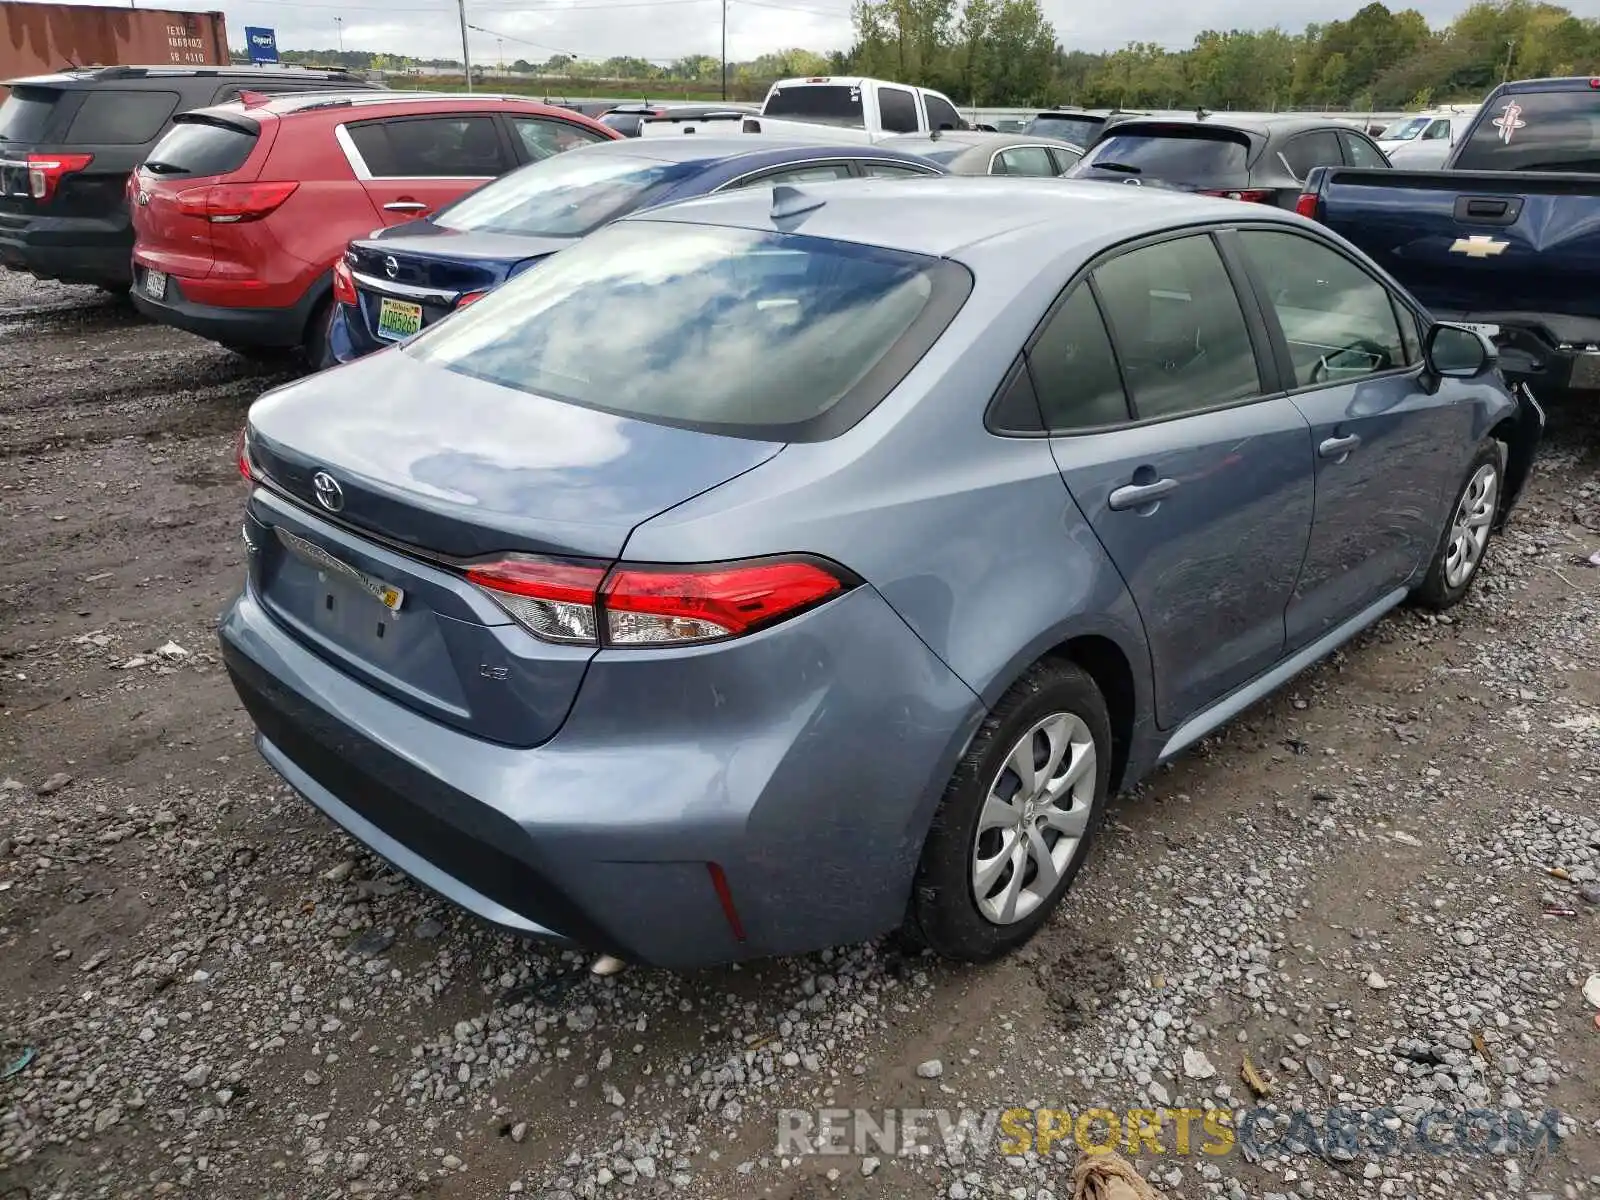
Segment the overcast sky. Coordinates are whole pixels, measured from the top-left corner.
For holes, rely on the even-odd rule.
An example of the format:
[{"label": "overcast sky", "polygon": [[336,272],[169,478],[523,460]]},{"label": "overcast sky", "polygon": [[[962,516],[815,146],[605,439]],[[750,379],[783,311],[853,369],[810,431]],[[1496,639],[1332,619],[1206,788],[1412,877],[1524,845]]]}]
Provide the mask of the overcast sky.
[{"label": "overcast sky", "polygon": [[[558,51],[599,58],[625,54],[664,62],[689,53],[719,54],[723,0],[467,0],[468,23],[493,32],[470,32],[473,62],[491,65],[497,58],[539,61]],[[448,0],[222,0],[232,44],[239,48],[246,25],[275,27],[281,49],[333,49],[337,36],[336,17],[342,18],[344,46],[429,57],[460,57],[460,36],[456,5]],[[1289,31],[1351,15],[1364,0],[1281,0],[1274,4],[1220,0],[1154,0],[1106,9],[1065,0],[1042,0],[1062,42],[1075,49],[1112,49],[1133,41],[1155,42],[1174,49],[1185,48],[1202,29],[1277,26]],[[728,0],[728,58],[741,61],[779,48],[844,49],[851,43],[850,0]],[[1417,5],[1434,27],[1446,25],[1463,5],[1449,0],[1425,0]],[[1579,16],[1600,15],[1600,0],[1576,0],[1568,6]]]}]

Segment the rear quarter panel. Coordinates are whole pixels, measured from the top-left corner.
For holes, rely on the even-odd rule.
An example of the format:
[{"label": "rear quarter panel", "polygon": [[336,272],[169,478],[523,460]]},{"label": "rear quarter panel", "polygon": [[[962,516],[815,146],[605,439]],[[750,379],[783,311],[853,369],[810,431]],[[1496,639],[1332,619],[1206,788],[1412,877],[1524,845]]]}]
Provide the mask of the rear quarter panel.
[{"label": "rear quarter panel", "polygon": [[259,176],[263,180],[299,180],[300,187],[266,223],[280,248],[302,266],[328,271],[351,239],[367,235],[384,223],[336,141],[334,130],[342,117],[318,113],[276,122],[280,128],[274,147]]}]

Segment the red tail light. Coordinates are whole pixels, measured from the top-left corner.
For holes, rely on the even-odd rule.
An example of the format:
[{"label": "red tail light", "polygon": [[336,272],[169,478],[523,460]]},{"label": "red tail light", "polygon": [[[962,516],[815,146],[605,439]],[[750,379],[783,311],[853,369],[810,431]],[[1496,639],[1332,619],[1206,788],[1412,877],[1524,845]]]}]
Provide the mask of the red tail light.
[{"label": "red tail light", "polygon": [[250,461],[247,439],[248,426],[241,428],[238,436],[236,446],[236,463],[243,480],[248,484],[253,484],[253,474]]},{"label": "red tail light", "polygon": [[464,308],[472,304],[481,299],[488,294],[487,290],[468,293],[460,297],[456,304],[456,310]]},{"label": "red tail light", "polygon": [[84,170],[92,161],[93,156],[89,154],[29,154],[26,158],[29,180],[29,190],[34,200],[47,201],[53,197],[62,179],[68,174]]},{"label": "red tail light", "polygon": [[1318,194],[1313,193],[1302,193],[1297,199],[1295,205],[1296,214],[1312,219],[1318,219],[1320,206]]},{"label": "red tail light", "polygon": [[353,306],[359,303],[352,271],[347,261],[342,256],[335,264],[333,270],[333,296],[336,302]]},{"label": "red tail light", "polygon": [[1261,189],[1204,189],[1201,194],[1209,195],[1248,202],[1261,203],[1274,203],[1276,194],[1271,190]]},{"label": "red tail light", "polygon": [[619,647],[702,643],[737,637],[785,619],[853,587],[856,581],[844,571],[807,557],[787,557],[728,564],[677,566],[621,564],[609,571],[599,566],[530,558],[509,559],[470,567],[466,578],[489,594],[535,636],[547,641]]},{"label": "red tail light", "polygon": [[300,186],[296,181],[222,184],[185,190],[177,195],[176,201],[181,213],[217,223],[235,223],[258,220],[270,214],[283,204]]}]

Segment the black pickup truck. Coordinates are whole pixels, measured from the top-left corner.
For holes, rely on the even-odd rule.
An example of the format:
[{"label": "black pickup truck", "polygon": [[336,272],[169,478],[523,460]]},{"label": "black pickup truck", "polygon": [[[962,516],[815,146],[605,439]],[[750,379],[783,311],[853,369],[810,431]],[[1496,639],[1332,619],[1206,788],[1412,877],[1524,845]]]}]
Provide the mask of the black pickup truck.
[{"label": "black pickup truck", "polygon": [[1510,377],[1553,388],[1600,389],[1600,77],[1524,80],[1498,86],[1489,96],[1441,171],[1317,168],[1309,174],[1297,209],[1335,230],[1383,265],[1440,319],[1476,325],[1500,347],[1502,370]]}]

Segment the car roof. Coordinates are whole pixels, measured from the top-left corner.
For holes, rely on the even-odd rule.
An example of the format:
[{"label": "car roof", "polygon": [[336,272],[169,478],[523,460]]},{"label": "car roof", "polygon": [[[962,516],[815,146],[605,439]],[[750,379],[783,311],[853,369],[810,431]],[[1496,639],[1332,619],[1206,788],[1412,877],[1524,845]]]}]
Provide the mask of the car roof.
[{"label": "car roof", "polygon": [[483,93],[459,93],[415,91],[317,89],[305,92],[265,94],[259,102],[246,105],[242,100],[195,110],[200,113],[246,113],[251,116],[265,115],[282,118],[305,112],[321,112],[335,109],[365,113],[370,109],[398,109],[402,111],[409,107],[432,107],[445,111],[452,111],[458,108],[479,108],[498,103],[506,103],[537,112],[547,112],[554,115],[573,111],[524,96]]},{"label": "car roof", "polygon": [[1104,137],[1125,135],[1131,126],[1145,128],[1190,126],[1213,128],[1241,132],[1263,138],[1322,129],[1344,129],[1360,131],[1355,123],[1327,117],[1290,114],[1260,114],[1238,115],[1226,113],[1212,113],[1208,111],[1203,114],[1176,114],[1140,116],[1119,120]]},{"label": "car roof", "polygon": [[1049,225],[1049,232],[1038,234],[1053,250],[1075,243],[1089,247],[1133,238],[1188,224],[1233,220],[1299,220],[1285,210],[1253,205],[1247,214],[1238,201],[1167,190],[1119,187],[1111,183],[1081,180],[946,176],[913,180],[882,178],[797,185],[791,190],[822,203],[791,217],[772,217],[772,189],[737,189],[638,213],[624,219],[683,222],[788,232],[901,250],[930,256],[949,257],[991,241]]},{"label": "car roof", "polygon": [[1014,132],[971,130],[941,131],[935,137],[923,134],[908,134],[886,139],[878,144],[886,148],[893,148],[915,154],[924,154],[951,145],[958,145],[981,150],[996,151],[1015,146],[1043,145],[1081,151],[1082,147],[1066,140],[1045,135],[1033,135]]},{"label": "car roof", "polygon": [[142,79],[177,80],[193,78],[239,80],[258,80],[264,83],[286,80],[337,83],[366,95],[383,89],[377,84],[364,84],[359,77],[341,69],[288,67],[265,70],[257,67],[224,65],[190,66],[167,64],[67,68],[60,71],[6,80],[1,86],[69,86],[100,82],[134,82]]},{"label": "car roof", "polygon": [[1497,90],[1503,93],[1519,93],[1537,91],[1566,91],[1599,90],[1592,76],[1571,76],[1569,77],[1547,77],[1512,81],[1501,85]]},{"label": "car roof", "polygon": [[913,158],[917,156],[883,146],[860,143],[831,143],[809,139],[789,139],[743,134],[717,136],[688,135],[597,143],[567,153],[609,153],[664,162],[714,162],[745,158],[786,158],[797,154],[809,158],[859,157],[866,158]]}]

